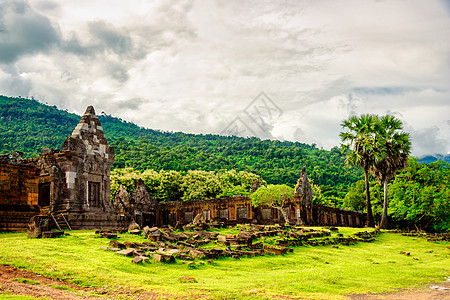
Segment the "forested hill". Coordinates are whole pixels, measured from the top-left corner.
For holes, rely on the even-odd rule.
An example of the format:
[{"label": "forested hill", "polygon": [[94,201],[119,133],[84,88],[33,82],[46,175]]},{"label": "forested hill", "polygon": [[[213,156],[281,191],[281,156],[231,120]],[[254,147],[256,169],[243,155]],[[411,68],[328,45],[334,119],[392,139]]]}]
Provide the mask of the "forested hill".
[{"label": "forested hill", "polygon": [[[115,117],[97,112],[109,142],[116,150],[115,168],[132,167],[136,169],[158,169],[185,171],[192,169],[209,170],[232,169],[248,171],[261,175],[268,183],[286,183],[294,187],[303,166],[307,167],[309,177],[323,187],[323,191],[343,197],[348,185],[362,178],[361,172],[355,168],[348,168],[344,162],[344,157],[338,148],[334,148],[330,151],[319,149],[313,146],[295,142],[285,142],[247,138],[165,132],[142,128],[134,124]],[[60,149],[65,138],[71,134],[81,117],[59,109],[55,106],[49,106],[29,99],[0,96],[0,155],[16,150],[24,152],[26,157],[37,157],[43,147]]]}]

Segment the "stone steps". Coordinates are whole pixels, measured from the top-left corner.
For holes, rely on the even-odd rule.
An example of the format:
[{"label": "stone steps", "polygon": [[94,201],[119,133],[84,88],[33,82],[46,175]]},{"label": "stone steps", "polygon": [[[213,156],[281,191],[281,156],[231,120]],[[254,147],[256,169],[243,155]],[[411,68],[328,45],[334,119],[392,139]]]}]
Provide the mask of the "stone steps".
[{"label": "stone steps", "polygon": [[0,211],[0,232],[22,232],[27,231],[28,227],[28,223],[31,217],[39,214],[39,212],[22,212]]}]

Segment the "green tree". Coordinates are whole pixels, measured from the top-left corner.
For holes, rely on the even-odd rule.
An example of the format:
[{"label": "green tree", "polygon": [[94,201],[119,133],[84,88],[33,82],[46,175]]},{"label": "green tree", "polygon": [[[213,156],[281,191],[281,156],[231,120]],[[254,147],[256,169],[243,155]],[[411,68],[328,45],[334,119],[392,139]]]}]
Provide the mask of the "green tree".
[{"label": "green tree", "polygon": [[376,149],[379,153],[376,157],[375,163],[370,167],[370,171],[377,180],[379,184],[383,186],[384,191],[383,196],[383,209],[380,228],[384,229],[388,229],[388,183],[395,175],[397,171],[406,167],[407,162],[411,147],[411,143],[409,134],[402,131],[402,122],[393,116],[387,115],[380,118],[377,128],[376,137]]},{"label": "green tree", "polygon": [[287,200],[291,199],[294,192],[294,189],[288,186],[283,184],[284,185],[270,185],[261,187],[256,191],[250,195],[252,205],[256,207],[261,206],[270,206],[279,210],[284,218],[286,224],[289,224],[289,217],[283,208]]},{"label": "green tree", "polygon": [[390,208],[389,214],[399,227],[407,227],[431,231],[445,232],[450,230],[450,164],[445,162],[439,161],[428,164],[420,163],[414,158],[408,159],[408,167],[398,172],[393,181],[389,184]]},{"label": "green tree", "polygon": [[361,180],[351,185],[347,194],[344,198],[343,203],[343,208],[358,211],[364,211],[365,209],[365,205],[366,201],[365,196],[364,190],[365,191],[365,180]]},{"label": "green tree", "polygon": [[182,185],[183,181],[183,177],[182,173],[176,171],[170,170],[166,171],[161,169],[159,173],[160,183],[158,195],[158,201],[179,201],[183,196]]},{"label": "green tree", "polygon": [[341,147],[343,152],[347,153],[346,162],[349,164],[361,167],[364,172],[366,197],[367,223],[367,227],[374,227],[373,213],[372,212],[370,197],[369,180],[369,169],[374,163],[376,158],[377,152],[375,148],[375,137],[377,128],[379,121],[376,115],[364,114],[359,117],[353,116],[343,122],[341,125],[347,131],[339,133],[342,141]]},{"label": "green tree", "polygon": [[254,181],[259,181],[261,185],[265,185],[267,182],[258,175],[249,172],[243,171],[237,171],[233,169],[231,170],[222,170],[216,173],[219,180],[222,188],[222,192],[220,196],[246,195],[250,195],[250,190],[253,185]]},{"label": "green tree", "polygon": [[110,183],[111,199],[113,199],[118,190],[120,185],[123,185],[126,190],[130,193],[134,190],[137,180],[141,178],[141,172],[136,170],[132,168],[125,168],[121,169],[115,169],[111,172],[110,179]]},{"label": "green tree", "polygon": [[182,188],[184,194],[182,198],[183,201],[200,200],[211,198],[215,198],[222,191],[220,183],[216,176],[214,172],[210,172],[198,170],[189,170],[183,179]]},{"label": "green tree", "polygon": [[335,207],[334,203],[328,198],[326,197],[325,196],[322,191],[322,187],[314,183],[313,180],[310,180],[311,188],[313,192],[313,196],[314,195],[311,202],[315,205],[321,205],[331,207]]}]

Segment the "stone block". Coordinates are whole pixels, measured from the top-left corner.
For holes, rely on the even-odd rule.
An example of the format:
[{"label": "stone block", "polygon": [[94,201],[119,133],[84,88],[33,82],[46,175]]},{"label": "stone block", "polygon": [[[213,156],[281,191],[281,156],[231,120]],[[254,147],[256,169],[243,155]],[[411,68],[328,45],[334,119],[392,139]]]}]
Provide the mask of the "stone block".
[{"label": "stone block", "polygon": [[134,251],[136,250],[132,248],[127,248],[129,249],[124,249],[116,252],[116,254],[119,254],[125,256],[133,256]]},{"label": "stone block", "polygon": [[198,250],[194,249],[190,249],[190,251],[189,252],[192,257],[199,259],[205,258],[205,253],[202,252]]},{"label": "stone block", "polygon": [[112,233],[107,232],[103,232],[99,234],[104,238],[112,239],[116,239],[117,237],[117,235]]},{"label": "stone block", "polygon": [[146,262],[150,259],[148,257],[144,256],[137,256],[133,258],[132,262],[137,264]]},{"label": "stone block", "polygon": [[179,255],[177,254],[181,253],[181,250],[177,249],[172,249],[165,251],[165,254],[173,256]]},{"label": "stone block", "polygon": [[115,247],[111,248],[107,248],[106,246],[106,250],[115,252],[119,251],[123,250],[119,248],[113,248]]},{"label": "stone block", "polygon": [[115,240],[111,240],[109,244],[111,247],[116,248],[123,249],[127,248],[125,244],[122,243]]},{"label": "stone block", "polygon": [[264,245],[264,250],[270,252],[271,252],[277,255],[283,255],[287,253],[287,252],[291,252],[293,251],[291,248],[280,246]]},{"label": "stone block", "polygon": [[217,238],[218,241],[223,243],[227,242],[227,236],[225,235],[218,235]]},{"label": "stone block", "polygon": [[49,220],[48,216],[38,215],[31,217],[28,223],[28,227],[27,236],[29,238],[38,238],[42,237],[42,232],[48,230],[48,226]]},{"label": "stone block", "polygon": [[42,237],[45,238],[55,238],[59,237],[64,236],[64,232],[62,231],[45,231],[43,232],[42,233]]},{"label": "stone block", "polygon": [[175,262],[175,258],[173,256],[162,254],[154,254],[153,257],[154,260],[160,262],[168,262],[170,263]]}]

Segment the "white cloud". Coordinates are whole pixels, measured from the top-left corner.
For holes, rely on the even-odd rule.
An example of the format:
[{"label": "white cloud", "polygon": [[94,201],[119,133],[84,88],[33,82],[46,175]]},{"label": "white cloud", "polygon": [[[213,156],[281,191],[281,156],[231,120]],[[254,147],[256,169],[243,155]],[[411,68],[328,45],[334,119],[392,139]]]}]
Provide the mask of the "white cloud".
[{"label": "white cloud", "polygon": [[[150,128],[198,133],[221,133],[238,115],[249,127],[254,126],[242,110],[263,90],[282,109],[283,115],[269,122],[267,130],[251,130],[260,137],[296,140],[328,148],[339,144],[340,122],[351,114],[368,113],[394,113],[402,119],[412,134],[415,156],[430,152],[450,152],[450,127],[448,123],[450,79],[449,13],[446,1],[360,1],[356,0],[334,1],[205,1],[172,1],[68,0],[63,2],[52,0],[9,1],[1,6],[0,37],[8,36],[9,40],[0,45],[0,87],[4,94],[14,96],[31,96],[80,114],[92,103],[97,109]],[[20,21],[26,27],[21,31],[12,25]],[[34,31],[39,39],[27,38]],[[430,140],[424,145],[423,135],[428,135]],[[14,53],[3,50],[20,49]],[[13,10],[17,5],[25,10]]]}]

